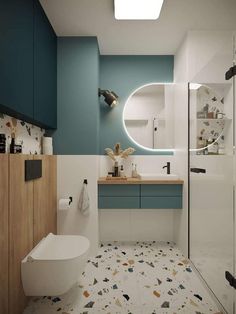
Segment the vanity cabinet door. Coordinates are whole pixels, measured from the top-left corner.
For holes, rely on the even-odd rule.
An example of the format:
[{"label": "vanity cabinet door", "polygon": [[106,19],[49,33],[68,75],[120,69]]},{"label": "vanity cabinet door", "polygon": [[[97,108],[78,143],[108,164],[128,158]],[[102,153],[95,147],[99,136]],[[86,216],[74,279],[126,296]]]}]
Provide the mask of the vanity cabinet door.
[{"label": "vanity cabinet door", "polygon": [[148,196],[150,197],[142,197],[141,200],[141,208],[145,209],[178,209],[182,208],[182,197],[168,196],[170,197],[154,197]]},{"label": "vanity cabinet door", "polygon": [[181,196],[182,194],[182,185],[176,184],[149,184],[147,185],[141,185],[141,197],[152,196],[175,196]]},{"label": "vanity cabinet door", "polygon": [[141,208],[154,209],[181,209],[182,207],[182,185],[176,184],[165,184],[161,185],[158,184],[154,185],[141,185]]},{"label": "vanity cabinet door", "polygon": [[140,206],[140,186],[138,185],[126,185],[116,184],[113,184],[109,185],[99,185],[98,188],[98,193],[99,197],[98,202],[98,207],[101,208],[105,208],[107,209],[111,208],[118,209],[139,208]]},{"label": "vanity cabinet door", "polygon": [[118,196],[123,196],[121,197],[130,196],[139,196],[140,192],[140,187],[139,185],[113,184],[110,184],[106,185],[99,185],[98,188],[98,192],[99,196],[113,196],[111,197]]},{"label": "vanity cabinet door", "polygon": [[140,207],[140,198],[138,197],[134,197],[128,196],[130,197],[124,196],[120,197],[116,196],[112,196],[108,197],[99,196],[98,204],[98,208],[109,209],[109,208],[114,209],[135,209]]}]

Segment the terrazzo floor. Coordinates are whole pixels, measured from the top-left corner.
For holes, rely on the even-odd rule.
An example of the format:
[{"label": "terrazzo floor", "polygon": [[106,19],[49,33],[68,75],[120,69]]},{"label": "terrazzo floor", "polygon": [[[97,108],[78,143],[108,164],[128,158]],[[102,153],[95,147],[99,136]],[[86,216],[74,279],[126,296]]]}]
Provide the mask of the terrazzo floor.
[{"label": "terrazzo floor", "polygon": [[79,284],[66,294],[62,296],[32,298],[27,308],[25,309],[24,314],[51,314],[55,313],[66,314],[88,314],[93,313],[116,314],[172,314],[176,313],[187,314],[222,314],[217,307],[195,273],[191,268],[188,261],[176,247],[170,242],[151,242],[120,243],[116,242],[102,244],[99,250],[98,255],[87,262],[86,267]]}]

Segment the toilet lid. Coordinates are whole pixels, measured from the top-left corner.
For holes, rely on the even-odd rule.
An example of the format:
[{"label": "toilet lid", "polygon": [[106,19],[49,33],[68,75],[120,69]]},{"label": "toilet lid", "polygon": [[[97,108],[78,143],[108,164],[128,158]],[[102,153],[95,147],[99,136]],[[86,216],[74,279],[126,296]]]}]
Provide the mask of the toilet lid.
[{"label": "toilet lid", "polygon": [[68,235],[55,235],[50,233],[47,237],[42,240],[36,248],[32,250],[32,252],[27,256],[37,260],[61,260],[72,259],[80,256],[86,253],[89,249],[90,244],[88,239],[82,236]]}]

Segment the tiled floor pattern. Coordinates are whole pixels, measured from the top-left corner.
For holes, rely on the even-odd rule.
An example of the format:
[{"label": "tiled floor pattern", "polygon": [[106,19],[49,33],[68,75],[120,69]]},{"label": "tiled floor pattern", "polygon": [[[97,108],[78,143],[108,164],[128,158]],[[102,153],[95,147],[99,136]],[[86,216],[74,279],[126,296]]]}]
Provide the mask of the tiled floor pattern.
[{"label": "tiled floor pattern", "polygon": [[151,242],[121,243],[116,242],[103,244],[101,247],[97,256],[89,260],[87,264],[79,285],[63,296],[57,297],[51,297],[33,298],[27,308],[25,309],[24,314],[51,314],[55,313],[66,314],[90,314],[94,313],[115,314],[171,314],[177,313],[186,314],[219,314],[221,313],[189,265],[188,261],[172,243],[158,242]]}]

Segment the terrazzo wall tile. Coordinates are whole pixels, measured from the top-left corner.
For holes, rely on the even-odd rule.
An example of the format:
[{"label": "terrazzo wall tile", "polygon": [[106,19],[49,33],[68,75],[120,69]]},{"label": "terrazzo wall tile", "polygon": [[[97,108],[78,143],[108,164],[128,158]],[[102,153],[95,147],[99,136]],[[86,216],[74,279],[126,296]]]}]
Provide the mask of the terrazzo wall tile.
[{"label": "terrazzo wall tile", "polygon": [[[197,91],[197,111],[201,114],[206,113],[206,117],[197,120],[197,138],[201,137],[206,140],[213,139],[218,139],[218,143],[224,143],[225,139],[224,140],[225,135],[228,125],[224,119],[220,120],[221,119],[217,119],[217,113],[222,113],[224,118],[224,97],[217,94],[214,90],[202,85]],[[210,114],[214,115],[208,119],[207,112]]]},{"label": "terrazzo wall tile", "polygon": [[7,152],[9,152],[9,147],[11,140],[12,133],[15,133],[16,143],[22,145],[22,154],[41,154],[41,144],[42,138],[45,132],[45,130],[33,125],[6,115],[0,113],[0,133],[4,133],[6,135],[7,143]]},{"label": "terrazzo wall tile", "polygon": [[176,247],[173,243],[161,242],[143,242],[123,243],[115,242],[102,244],[97,255],[89,259],[80,281],[77,286],[63,296],[57,297],[53,297],[33,298],[30,304],[23,314],[49,314],[53,313],[70,314],[90,314],[94,313],[119,314],[165,314],[222,314],[195,273],[188,261]]}]

